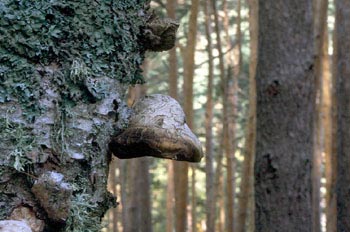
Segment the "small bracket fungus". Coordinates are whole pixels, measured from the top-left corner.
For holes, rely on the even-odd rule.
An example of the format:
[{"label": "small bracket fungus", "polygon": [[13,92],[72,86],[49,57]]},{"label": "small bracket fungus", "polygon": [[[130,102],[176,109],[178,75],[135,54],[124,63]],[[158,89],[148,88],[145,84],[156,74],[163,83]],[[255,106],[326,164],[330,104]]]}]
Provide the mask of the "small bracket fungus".
[{"label": "small bracket fungus", "polygon": [[161,19],[156,17],[157,18],[153,18],[147,22],[146,27],[143,31],[144,39],[144,45],[147,49],[151,51],[158,52],[169,50],[175,45],[176,37],[176,33],[179,26],[179,23],[175,20],[168,18]]},{"label": "small bracket fungus", "polygon": [[63,181],[63,175],[59,173],[52,171],[48,171],[40,176],[38,180],[36,180],[32,188],[32,191],[48,215],[49,218],[57,222],[61,223],[65,222],[69,215],[71,202],[71,198],[73,190],[69,184]]},{"label": "small bracket fungus", "polygon": [[171,159],[180,161],[199,162],[203,155],[201,144],[197,137],[195,136],[186,124],[184,112],[178,102],[171,97],[159,94],[155,94],[143,98],[136,102],[132,108],[133,112],[130,118],[128,128],[118,136],[113,138],[109,146],[112,153],[119,158],[124,159],[148,156]]}]

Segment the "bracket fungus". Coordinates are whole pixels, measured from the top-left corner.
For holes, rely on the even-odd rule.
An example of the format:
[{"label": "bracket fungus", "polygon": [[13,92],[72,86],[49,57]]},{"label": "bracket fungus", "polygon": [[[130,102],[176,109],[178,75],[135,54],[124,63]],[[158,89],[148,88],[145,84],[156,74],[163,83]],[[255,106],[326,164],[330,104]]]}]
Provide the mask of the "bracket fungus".
[{"label": "bracket fungus", "polygon": [[153,17],[147,22],[146,27],[143,31],[143,38],[144,42],[143,43],[146,48],[151,51],[158,52],[169,50],[175,46],[176,38],[176,33],[179,26],[179,23],[175,20],[168,18],[161,19],[157,17]]},{"label": "bracket fungus", "polygon": [[112,153],[119,158],[124,159],[148,156],[170,159],[181,161],[199,162],[203,155],[201,144],[197,137],[191,131],[185,121],[185,115],[181,107],[177,101],[171,97],[159,94],[147,96],[137,101],[132,108],[133,111],[130,117],[128,128],[120,134],[113,138],[109,146]]}]

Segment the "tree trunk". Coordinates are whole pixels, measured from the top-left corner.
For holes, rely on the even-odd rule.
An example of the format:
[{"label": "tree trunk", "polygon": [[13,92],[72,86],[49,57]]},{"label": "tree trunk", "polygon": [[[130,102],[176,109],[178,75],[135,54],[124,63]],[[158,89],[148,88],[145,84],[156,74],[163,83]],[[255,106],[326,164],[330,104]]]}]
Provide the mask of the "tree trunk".
[{"label": "tree trunk", "polygon": [[[117,183],[116,178],[117,180],[116,171],[117,167],[116,166],[116,160],[114,159],[112,159],[110,164],[109,177],[109,186],[110,184],[109,190],[111,190],[114,196],[117,196]],[[116,232],[118,232],[118,212],[117,208],[114,208],[110,210],[112,216],[112,220],[109,220],[109,224],[111,224],[111,231]]]},{"label": "tree trunk", "polygon": [[150,159],[147,157],[142,157],[136,160],[138,163],[137,167],[138,171],[138,179],[137,183],[139,187],[138,188],[138,200],[137,202],[139,210],[139,222],[137,223],[138,231],[141,232],[151,232],[153,231],[152,224],[151,201],[151,195],[150,191],[151,183],[149,171],[149,167]]},{"label": "tree trunk", "polygon": [[228,218],[233,217],[232,220],[228,220],[228,227],[229,231],[233,231],[235,226],[235,218],[234,213],[236,193],[235,194],[236,184],[235,178],[236,166],[235,156],[236,146],[236,127],[237,107],[238,97],[237,93],[238,89],[238,80],[240,75],[242,62],[241,43],[242,34],[241,33],[241,0],[237,0],[237,16],[235,21],[236,23],[235,44],[232,44],[229,29],[229,18],[227,2],[225,0],[223,4],[224,16],[224,29],[226,36],[227,49],[233,47],[232,53],[228,53],[228,65],[226,74],[226,91],[224,98],[227,99],[227,129],[228,127],[227,136],[227,151],[229,155],[227,153],[227,180],[228,184],[227,184],[228,214]]},{"label": "tree trunk", "polygon": [[[168,167],[167,190],[167,202],[166,206],[167,210],[167,215],[166,220],[167,218],[166,231],[169,232],[173,232],[174,224],[174,185],[174,162],[176,161],[169,160],[167,165]],[[169,51],[169,56],[168,60],[169,66],[169,95],[175,99],[178,100],[177,86],[178,82],[178,71],[177,62],[176,47],[175,47]],[[176,14],[177,0],[167,0],[167,9],[168,17],[174,19],[176,18]]]},{"label": "tree trunk", "polygon": [[228,232],[233,231],[234,219],[234,198],[233,164],[232,159],[233,161],[233,152],[232,147],[230,143],[229,130],[228,105],[228,79],[225,72],[224,61],[224,55],[222,49],[222,43],[220,35],[220,27],[217,7],[216,5],[216,1],[212,0],[212,4],[215,24],[215,30],[217,41],[217,47],[219,55],[220,83],[223,105],[223,137],[224,145],[223,143],[226,158],[227,162],[227,186],[226,190],[227,202],[227,218],[226,222],[227,222],[226,228]]},{"label": "tree trunk", "polygon": [[214,207],[219,209],[218,210],[218,218],[216,226],[217,230],[214,230],[221,232],[225,231],[225,210],[224,189],[224,185],[223,164],[223,136],[222,129],[221,127],[219,132],[218,130],[218,136],[219,134],[218,141],[219,147],[217,153],[216,161],[217,165],[215,172],[215,176],[214,183],[215,184],[214,203],[215,204],[217,203],[218,207]]},{"label": "tree trunk", "polygon": [[117,163],[119,163],[121,188],[120,194],[121,198],[121,205],[117,207],[121,207],[122,217],[122,226],[123,230],[121,231],[129,231],[128,211],[127,212],[128,199],[127,201],[128,195],[128,184],[127,186],[128,181],[127,164],[129,161],[130,160],[121,160]]},{"label": "tree trunk", "polygon": [[320,219],[321,213],[320,205],[321,201],[320,189],[321,187],[321,178],[322,174],[321,172],[323,145],[324,147],[324,127],[322,117],[324,116],[324,112],[322,112],[323,100],[322,82],[324,77],[323,76],[322,58],[325,31],[327,26],[327,12],[328,0],[313,0],[314,16],[314,28],[315,50],[316,57],[315,62],[315,86],[316,92],[315,105],[314,136],[314,146],[312,176],[312,188],[313,228],[313,232],[321,232],[321,223]]},{"label": "tree trunk", "polygon": [[[252,217],[254,213],[254,210],[250,210],[249,206],[249,202],[253,202],[251,193],[253,189],[254,173],[255,142],[256,134],[256,86],[255,79],[257,58],[258,28],[258,20],[257,16],[258,12],[258,0],[248,0],[249,5],[250,41],[250,53],[249,76],[249,107],[247,127],[245,147],[245,157],[243,162],[242,175],[240,189],[240,195],[238,203],[237,221],[236,226],[237,224],[236,232],[242,232],[249,231],[246,229],[246,225],[248,217]],[[254,207],[254,203],[250,206]]]},{"label": "tree trunk", "polygon": [[[188,38],[185,52],[184,57],[184,94],[186,95],[186,99],[184,102],[184,110],[189,128],[193,128],[193,87],[194,65],[194,58],[196,42],[197,23],[197,19],[199,4],[199,0],[193,0],[190,11]],[[186,216],[188,189],[188,163],[178,163],[174,164],[175,180],[175,204],[176,222],[175,224],[176,228],[176,232],[182,232],[186,231]]]},{"label": "tree trunk", "polygon": [[211,21],[210,16],[212,15],[210,9],[210,0],[203,1],[203,5],[205,17],[205,25],[207,42],[208,62],[208,80],[207,91],[206,114],[205,121],[206,141],[205,145],[206,149],[206,154],[205,158],[206,164],[205,168],[206,174],[206,220],[207,232],[215,232],[215,212],[214,181],[214,171],[213,162],[214,160],[213,137],[213,83],[214,76],[213,69],[214,71],[213,56],[212,49],[213,49],[211,36],[212,32]]},{"label": "tree trunk", "polygon": [[[129,172],[128,187],[129,192],[128,193],[129,202],[127,205],[127,219],[130,226],[127,231],[134,232],[152,232],[151,202],[150,191],[150,183],[151,183],[149,171],[149,158],[145,157],[141,157],[137,159],[127,160],[130,165],[128,169]],[[146,95],[147,90],[145,85],[138,85],[129,88],[129,97],[128,102],[129,106],[133,105],[136,101]],[[144,76],[147,76],[148,68],[148,64],[147,59],[142,66],[143,70]]]},{"label": "tree trunk", "polygon": [[350,47],[350,1],[339,0],[334,3],[336,3],[336,17],[334,47],[334,78],[336,78],[337,115],[337,172],[337,180],[336,184],[337,192],[337,231],[341,232],[350,231],[350,199],[349,195],[350,189],[350,175],[349,171],[350,163],[350,85],[350,59],[349,55]]},{"label": "tree trunk", "polygon": [[192,177],[191,180],[191,216],[192,220],[191,222],[192,228],[191,232],[197,232],[197,217],[196,210],[197,206],[196,193],[196,169],[195,165],[191,164]]},{"label": "tree trunk", "polygon": [[[0,30],[2,35],[0,39],[0,133],[1,143],[0,168],[1,172],[0,183],[0,219],[12,218],[17,219],[29,218],[36,223],[30,225],[34,231],[44,227],[48,231],[99,231],[101,218],[108,208],[115,205],[115,199],[107,190],[107,176],[110,158],[108,147],[111,135],[119,133],[128,117],[123,97],[128,84],[142,81],[140,66],[148,44],[138,39],[144,36],[142,28],[146,28],[148,1],[105,1],[99,2],[91,0],[79,1],[35,1],[31,0],[18,2],[5,0],[1,2]],[[26,211],[26,215],[19,213]]]},{"label": "tree trunk", "polygon": [[88,0],[76,2],[68,1],[35,1],[31,0],[19,2],[6,0],[1,3],[1,14],[5,16],[0,18],[0,109],[0,133],[2,154],[0,158],[0,197],[0,219],[25,219],[33,231],[99,231],[101,218],[107,209],[115,205],[115,198],[107,190],[107,176],[111,154],[108,148],[110,137],[121,133],[127,124],[130,113],[124,101],[125,92],[129,84],[143,83],[140,66],[146,50],[161,51],[169,49],[173,46],[173,42],[178,24],[163,20],[154,23],[148,0],[140,1],[100,1]]},{"label": "tree trunk", "polygon": [[326,204],[325,208],[326,220],[326,232],[336,232],[336,220],[337,216],[336,209],[336,202],[335,198],[336,194],[335,187],[335,179],[336,169],[335,163],[336,153],[332,151],[332,148],[335,140],[332,132],[334,125],[332,118],[333,111],[332,106],[333,98],[332,100],[333,83],[332,85],[333,79],[330,70],[330,58],[328,52],[328,31],[326,26],[324,34],[321,57],[322,77],[323,77],[322,82],[322,95],[323,101],[322,110],[323,118],[322,118],[324,129],[324,143],[325,165],[325,174],[326,182],[325,186],[326,190],[325,198]]},{"label": "tree trunk", "polygon": [[256,221],[256,231],[276,232],[281,231],[290,231],[307,232],[312,231],[311,188],[311,170],[313,143],[313,101],[315,93],[314,87],[313,58],[313,31],[312,0],[265,0],[259,2],[259,45],[257,71],[257,133],[255,173]]}]

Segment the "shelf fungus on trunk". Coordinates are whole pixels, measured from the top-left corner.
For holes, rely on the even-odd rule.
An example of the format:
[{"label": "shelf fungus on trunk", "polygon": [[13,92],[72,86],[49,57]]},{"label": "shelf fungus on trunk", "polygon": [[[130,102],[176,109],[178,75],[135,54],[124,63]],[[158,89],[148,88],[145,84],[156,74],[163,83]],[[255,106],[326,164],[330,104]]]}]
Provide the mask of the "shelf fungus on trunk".
[{"label": "shelf fungus on trunk", "polygon": [[127,129],[117,136],[113,138],[110,144],[110,151],[119,158],[126,159],[147,156],[170,159],[181,161],[199,162],[203,155],[201,144],[197,137],[195,136],[186,124],[184,112],[178,102],[171,97],[159,94],[155,94],[143,98],[134,104],[132,113],[129,120],[129,124]]},{"label": "shelf fungus on trunk", "polygon": [[143,35],[142,42],[146,49],[151,51],[158,52],[165,51],[169,50],[175,46],[176,38],[176,34],[179,24],[176,20],[168,18],[160,18],[154,15],[151,15],[151,18],[147,21],[146,26],[143,30]]}]

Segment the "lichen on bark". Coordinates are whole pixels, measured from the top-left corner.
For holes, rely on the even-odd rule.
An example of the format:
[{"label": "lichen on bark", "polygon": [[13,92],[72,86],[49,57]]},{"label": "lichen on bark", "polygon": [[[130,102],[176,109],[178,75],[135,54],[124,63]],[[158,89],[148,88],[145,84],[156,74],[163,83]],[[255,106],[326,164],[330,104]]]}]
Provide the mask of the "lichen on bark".
[{"label": "lichen on bark", "polygon": [[[23,205],[33,210],[37,218],[45,221],[46,231],[98,231],[101,218],[106,210],[115,204],[115,198],[107,191],[106,186],[109,160],[108,145],[111,136],[119,133],[126,126],[129,111],[124,102],[124,97],[127,85],[143,82],[140,66],[143,60],[146,47],[142,42],[143,28],[146,28],[148,0],[82,0],[78,1],[58,0],[45,1],[27,0],[2,0],[0,4],[0,147],[0,220],[8,219],[15,209]],[[48,171],[52,171],[63,175],[63,181],[71,186],[72,192],[70,199],[71,204],[67,218],[63,220],[57,220],[44,209],[51,208],[41,202],[32,191],[33,184],[39,180],[41,175]]]}]

